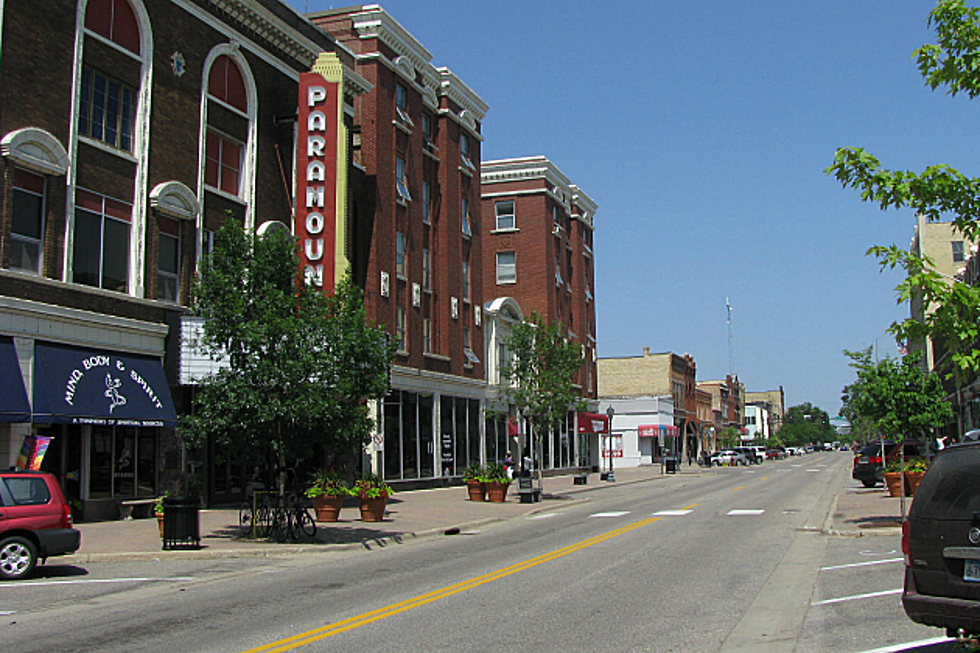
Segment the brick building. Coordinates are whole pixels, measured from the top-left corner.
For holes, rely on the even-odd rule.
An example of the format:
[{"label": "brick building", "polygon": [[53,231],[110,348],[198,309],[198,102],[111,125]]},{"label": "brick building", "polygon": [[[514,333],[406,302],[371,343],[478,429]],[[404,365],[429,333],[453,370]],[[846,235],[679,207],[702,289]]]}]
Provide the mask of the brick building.
[{"label": "brick building", "polygon": [[[195,267],[218,225],[229,215],[252,230],[268,220],[292,225],[298,78],[325,52],[343,82],[348,128],[355,98],[371,86],[353,72],[354,56],[278,0],[52,0],[44,3],[8,0],[2,4],[0,68],[0,270],[0,403],[0,464],[12,464],[26,435],[53,437],[43,466],[59,474],[70,496],[84,503],[85,518],[114,516],[118,500],[158,494],[184,465],[173,430],[177,414],[187,409],[192,389],[180,383],[182,320]],[[243,480],[240,467],[207,464],[203,474],[211,500],[240,496]],[[28,398],[28,415],[7,412],[13,397]],[[336,230],[343,235],[347,220],[341,212]],[[349,252],[342,249],[336,256],[341,265]]]}]

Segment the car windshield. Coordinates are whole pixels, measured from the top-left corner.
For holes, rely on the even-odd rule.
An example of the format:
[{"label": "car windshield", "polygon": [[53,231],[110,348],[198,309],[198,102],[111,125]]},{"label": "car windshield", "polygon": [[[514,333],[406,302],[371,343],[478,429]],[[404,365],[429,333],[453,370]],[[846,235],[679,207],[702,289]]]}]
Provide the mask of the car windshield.
[{"label": "car windshield", "polygon": [[980,512],[980,447],[946,449],[937,456],[916,493],[912,509],[917,517],[930,519],[954,519],[971,520],[975,512]]},{"label": "car windshield", "polygon": [[[864,456],[880,456],[882,447],[881,443],[876,443],[874,444],[870,444],[865,446],[860,450],[859,455]],[[894,446],[893,443],[886,442],[884,445],[886,451],[891,449]]]}]

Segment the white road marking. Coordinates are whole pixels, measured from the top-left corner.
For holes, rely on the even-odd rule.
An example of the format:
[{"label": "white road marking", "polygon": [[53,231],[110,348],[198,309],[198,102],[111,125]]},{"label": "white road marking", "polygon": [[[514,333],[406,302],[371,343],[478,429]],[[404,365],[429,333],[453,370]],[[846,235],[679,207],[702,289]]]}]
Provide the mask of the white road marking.
[{"label": "white road marking", "polygon": [[545,514],[533,515],[528,517],[525,519],[531,520],[535,520],[546,519],[558,516],[558,513],[543,513]]},{"label": "white road marking", "polygon": [[591,518],[601,518],[620,517],[629,514],[629,511],[614,511],[612,512],[607,512],[595,513],[589,516]]},{"label": "white road marking", "polygon": [[138,578],[98,579],[86,579],[64,580],[26,582],[4,583],[2,589],[9,589],[25,587],[79,584],[131,583],[148,582],[178,582],[191,581],[197,579],[193,577],[153,578]]},{"label": "white road marking", "polygon": [[859,563],[855,563],[831,566],[824,567],[820,568],[820,571],[851,568],[865,566],[900,562],[904,562],[904,558],[891,558],[893,559],[878,560]]},{"label": "white road marking", "polygon": [[900,653],[905,651],[909,651],[941,643],[955,641],[951,639],[943,637],[939,637],[918,641],[892,645],[861,652],[862,653]]},{"label": "white road marking", "polygon": [[730,510],[727,514],[730,516],[756,516],[761,515],[766,511],[764,510],[734,509],[736,510]]},{"label": "white road marking", "polygon": [[859,552],[859,555],[867,556],[884,555],[890,555],[898,553],[893,549],[885,552],[877,552],[869,550],[863,550]]},{"label": "white road marking", "polygon": [[745,474],[752,474],[757,473],[753,470],[746,470],[741,473]]},{"label": "white road marking", "polygon": [[2,615],[4,616],[16,614],[16,611],[0,611],[0,615]]},{"label": "white road marking", "polygon": [[805,471],[810,472],[819,472],[822,470],[818,469],[808,469]]},{"label": "white road marking", "polygon": [[691,513],[693,510],[664,510],[655,513],[651,516],[683,516]]},{"label": "white road marking", "polygon": [[863,599],[900,594],[904,591],[901,589],[897,589],[893,590],[887,590],[883,591],[838,598],[815,602],[810,604],[813,606],[825,605]]}]

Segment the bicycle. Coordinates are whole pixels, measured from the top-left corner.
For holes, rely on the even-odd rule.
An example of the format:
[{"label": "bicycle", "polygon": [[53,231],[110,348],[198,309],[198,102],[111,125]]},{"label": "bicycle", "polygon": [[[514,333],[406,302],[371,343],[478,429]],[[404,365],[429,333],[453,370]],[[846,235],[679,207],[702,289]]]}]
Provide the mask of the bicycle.
[{"label": "bicycle", "polygon": [[244,537],[266,537],[280,543],[288,540],[297,541],[305,537],[310,538],[314,537],[316,532],[316,523],[300,496],[294,495],[279,496],[274,492],[255,492],[251,503],[243,504],[240,509],[239,522]]}]

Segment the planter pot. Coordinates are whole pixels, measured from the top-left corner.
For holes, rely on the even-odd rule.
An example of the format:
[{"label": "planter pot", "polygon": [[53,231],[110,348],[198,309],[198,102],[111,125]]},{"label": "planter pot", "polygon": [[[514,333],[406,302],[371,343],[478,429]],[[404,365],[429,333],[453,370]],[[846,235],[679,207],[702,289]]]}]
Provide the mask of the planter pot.
[{"label": "planter pot", "polygon": [[482,502],[486,500],[487,488],[485,483],[475,480],[467,480],[466,483],[468,490],[468,496],[470,501]]},{"label": "planter pot", "polygon": [[313,499],[313,505],[316,515],[317,522],[337,522],[344,500],[344,496],[335,496],[321,495]]},{"label": "planter pot", "polygon": [[509,483],[503,482],[486,482],[488,500],[491,502],[505,502],[507,493],[509,487]]},{"label": "planter pot", "polygon": [[905,475],[908,496],[913,496],[915,493],[925,473],[926,472],[906,472]]},{"label": "planter pot", "polygon": [[361,517],[361,521],[368,522],[379,522],[383,520],[388,497],[382,498],[359,498],[359,505]]},{"label": "planter pot", "polygon": [[162,540],[164,536],[164,513],[155,513],[156,518],[158,523],[159,531]]},{"label": "planter pot", "polygon": [[884,472],[884,478],[885,484],[890,497],[900,497],[902,493],[903,475],[901,472]]}]

